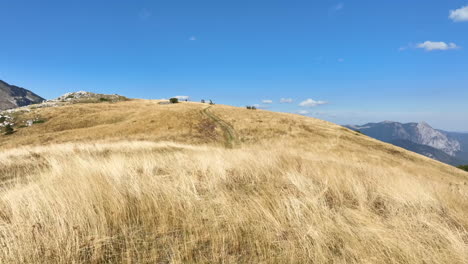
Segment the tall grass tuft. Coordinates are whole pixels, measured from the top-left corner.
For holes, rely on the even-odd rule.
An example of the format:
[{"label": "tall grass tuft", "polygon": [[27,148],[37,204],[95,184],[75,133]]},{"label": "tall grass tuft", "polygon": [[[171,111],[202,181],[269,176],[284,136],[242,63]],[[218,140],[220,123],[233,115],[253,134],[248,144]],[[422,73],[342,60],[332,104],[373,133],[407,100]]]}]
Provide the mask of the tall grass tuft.
[{"label": "tall grass tuft", "polygon": [[[443,184],[425,177],[428,172],[423,169],[416,171],[404,166],[382,169],[359,161],[359,155],[345,159],[338,153],[330,152],[326,158],[317,154],[320,150],[306,152],[276,145],[256,146],[234,149],[166,143],[134,142],[113,142],[115,143],[67,144],[14,149],[0,153],[0,263],[306,263],[466,263],[468,255],[468,191],[464,185]],[[440,177],[448,179],[450,175],[441,173]]]}]

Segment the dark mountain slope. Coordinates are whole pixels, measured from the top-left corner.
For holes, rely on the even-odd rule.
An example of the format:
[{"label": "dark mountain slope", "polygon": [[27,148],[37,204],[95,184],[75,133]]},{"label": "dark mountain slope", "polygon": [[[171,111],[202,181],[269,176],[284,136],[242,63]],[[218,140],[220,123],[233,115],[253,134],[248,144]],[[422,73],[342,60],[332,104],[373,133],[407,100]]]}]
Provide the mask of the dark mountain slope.
[{"label": "dark mountain slope", "polygon": [[407,140],[402,140],[401,139],[388,142],[394,145],[398,146],[407,150],[415,152],[436,160],[452,165],[457,166],[465,164],[468,164],[468,161],[459,159],[456,157],[451,156],[444,152],[438,149],[425,145],[417,144]]},{"label": "dark mountain slope", "polygon": [[446,134],[450,137],[458,141],[460,144],[461,151],[457,152],[456,155],[457,158],[460,159],[467,161],[466,164],[468,164],[468,133],[453,132],[441,131],[442,132]]},{"label": "dark mountain slope", "polygon": [[39,103],[45,99],[32,92],[23,88],[12,85],[0,80],[0,110],[3,110]]}]

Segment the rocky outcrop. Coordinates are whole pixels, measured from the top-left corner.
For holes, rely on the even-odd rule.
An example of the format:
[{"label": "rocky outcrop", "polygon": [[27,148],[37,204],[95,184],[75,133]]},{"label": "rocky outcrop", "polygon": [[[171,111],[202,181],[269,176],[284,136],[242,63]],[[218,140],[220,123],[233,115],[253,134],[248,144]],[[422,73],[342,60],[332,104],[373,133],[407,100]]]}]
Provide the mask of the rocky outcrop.
[{"label": "rocky outcrop", "polygon": [[86,102],[87,100],[91,100],[91,101],[95,100],[104,101],[115,102],[128,100],[126,97],[115,94],[98,94],[90,92],[83,91],[79,91],[77,92],[73,92],[67,93],[53,100],[48,101],[51,102]]},{"label": "rocky outcrop", "polygon": [[426,145],[443,151],[451,156],[455,156],[455,154],[461,150],[460,144],[457,140],[449,138],[446,134],[434,129],[425,122],[419,122],[415,128],[415,132],[412,136],[411,141],[422,145]]}]

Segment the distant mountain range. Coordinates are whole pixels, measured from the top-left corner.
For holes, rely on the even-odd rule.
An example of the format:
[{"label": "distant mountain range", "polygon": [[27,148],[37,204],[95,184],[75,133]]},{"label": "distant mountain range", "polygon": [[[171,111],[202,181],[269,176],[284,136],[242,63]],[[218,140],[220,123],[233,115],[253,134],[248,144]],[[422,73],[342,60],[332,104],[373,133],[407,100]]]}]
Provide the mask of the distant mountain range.
[{"label": "distant mountain range", "polygon": [[45,100],[45,99],[30,91],[23,88],[12,85],[0,80],[0,111],[13,108],[39,103]]},{"label": "distant mountain range", "polygon": [[363,125],[350,125],[344,126],[351,129],[360,131],[364,134],[379,140],[389,143],[443,162],[452,165],[459,165],[468,164],[468,133],[463,133],[449,132],[435,129],[425,122],[415,123],[403,123],[388,121],[377,123],[370,123]]}]

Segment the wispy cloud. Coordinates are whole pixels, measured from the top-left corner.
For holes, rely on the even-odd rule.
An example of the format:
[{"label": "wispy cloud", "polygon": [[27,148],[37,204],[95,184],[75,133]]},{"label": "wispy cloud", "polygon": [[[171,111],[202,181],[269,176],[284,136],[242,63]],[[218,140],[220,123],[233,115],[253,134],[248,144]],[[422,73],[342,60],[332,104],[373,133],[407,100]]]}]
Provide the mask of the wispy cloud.
[{"label": "wispy cloud", "polygon": [[410,47],[408,46],[403,46],[398,49],[400,51],[404,51],[408,49]]},{"label": "wispy cloud", "polygon": [[337,4],[332,7],[333,10],[335,11],[339,11],[343,9],[344,9],[345,6],[344,3],[341,2]]},{"label": "wispy cloud", "polygon": [[269,99],[262,100],[262,103],[265,104],[272,104],[273,102],[273,101]]},{"label": "wispy cloud", "polygon": [[424,49],[427,51],[444,50],[448,50],[457,49],[460,47],[455,44],[455,43],[435,42],[431,41],[427,41],[422,43],[417,44],[416,48]]},{"label": "wispy cloud", "polygon": [[252,105],[258,109],[267,109],[271,106],[268,105],[256,104]]},{"label": "wispy cloud", "polygon": [[455,10],[450,10],[450,13],[449,18],[453,20],[455,22],[459,22],[468,21],[468,5],[466,6],[465,6]]},{"label": "wispy cloud", "polygon": [[152,15],[151,11],[147,10],[149,9],[143,8],[143,10],[142,8],[138,14],[138,17],[142,20],[148,20]]},{"label": "wispy cloud", "polygon": [[310,114],[310,111],[306,110],[300,110],[296,112],[299,114],[304,115]]},{"label": "wispy cloud", "polygon": [[299,106],[306,107],[313,107],[326,104],[329,102],[323,101],[317,101],[309,98],[304,101],[302,101],[299,105]]},{"label": "wispy cloud", "polygon": [[280,103],[293,103],[293,99],[291,98],[281,98],[280,101]]},{"label": "wispy cloud", "polygon": [[335,114],[330,112],[318,111],[319,112],[314,112],[313,115],[322,117],[323,118],[335,118],[338,116]]},{"label": "wispy cloud", "polygon": [[343,12],[344,8],[345,8],[345,4],[343,2],[339,2],[339,3],[333,5],[329,7],[328,11],[328,15],[331,16],[335,16],[342,12]]},{"label": "wispy cloud", "polygon": [[184,95],[179,95],[177,96],[174,97],[180,100],[187,100],[191,97]]}]

